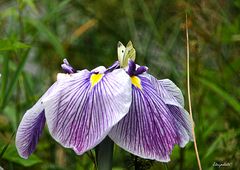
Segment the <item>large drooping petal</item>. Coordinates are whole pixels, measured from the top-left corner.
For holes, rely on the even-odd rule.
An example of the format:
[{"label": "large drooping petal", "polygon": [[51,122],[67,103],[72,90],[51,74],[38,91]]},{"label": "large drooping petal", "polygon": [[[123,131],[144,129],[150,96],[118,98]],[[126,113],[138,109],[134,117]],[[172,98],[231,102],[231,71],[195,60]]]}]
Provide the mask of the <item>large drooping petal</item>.
[{"label": "large drooping petal", "polygon": [[132,84],[132,103],[128,114],[111,130],[109,135],[114,142],[121,147],[126,150],[135,155],[148,159],[152,159],[164,162],[168,162],[171,158],[169,156],[175,144],[179,144],[181,146],[185,145],[191,138],[189,135],[188,130],[190,126],[189,122],[183,126],[177,121],[186,121],[186,115],[175,115],[174,109],[170,110],[171,108],[168,107],[161,98],[157,91],[150,80],[146,77],[142,76],[131,76]]},{"label": "large drooping petal", "polygon": [[[166,104],[170,111],[177,120],[178,127],[181,129],[184,128],[188,134],[190,138],[190,140],[193,140],[191,129],[192,124],[191,121],[189,114],[184,108],[184,99],[181,91],[171,80],[167,79],[158,80],[154,77],[151,75],[149,75],[151,81],[158,93]],[[179,147],[184,147],[188,141],[187,140],[183,140],[179,145],[181,146]]]},{"label": "large drooping petal", "polygon": [[102,141],[107,135],[112,127],[128,113],[131,102],[131,82],[129,77],[123,69],[118,69],[106,74],[93,73],[86,70],[81,71],[75,74],[67,75],[60,74],[58,77],[58,92],[43,101],[45,108],[46,118],[49,130],[54,139],[67,148],[72,148],[77,154],[81,154],[94,147]]},{"label": "large drooping petal", "polygon": [[20,156],[26,159],[35,149],[45,124],[46,118],[45,120],[44,108],[42,102],[42,100],[52,93],[53,93],[57,83],[54,83],[48,90],[37,102],[34,106],[25,113],[21,121],[16,134],[16,145],[18,152]]}]

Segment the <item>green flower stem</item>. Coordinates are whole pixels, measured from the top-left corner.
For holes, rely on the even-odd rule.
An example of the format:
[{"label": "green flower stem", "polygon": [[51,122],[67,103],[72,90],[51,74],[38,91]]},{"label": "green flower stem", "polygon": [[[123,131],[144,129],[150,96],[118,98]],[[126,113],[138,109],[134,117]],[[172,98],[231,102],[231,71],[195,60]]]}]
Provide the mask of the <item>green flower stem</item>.
[{"label": "green flower stem", "polygon": [[97,147],[96,151],[97,163],[98,170],[112,170],[112,164],[113,152],[113,148],[114,144],[112,140],[108,137],[106,137]]}]

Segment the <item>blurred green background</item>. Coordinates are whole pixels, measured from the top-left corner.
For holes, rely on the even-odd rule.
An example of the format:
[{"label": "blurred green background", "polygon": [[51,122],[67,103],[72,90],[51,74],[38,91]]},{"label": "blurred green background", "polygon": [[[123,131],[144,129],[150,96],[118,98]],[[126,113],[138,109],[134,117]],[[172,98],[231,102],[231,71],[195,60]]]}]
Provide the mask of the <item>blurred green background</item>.
[{"label": "blurred green background", "polygon": [[[176,1],[152,0],[147,1],[141,0],[126,0],[72,1],[68,0],[60,1],[44,0],[40,1],[28,0],[0,0],[0,140],[0,164],[4,169],[59,170],[71,169],[82,170],[94,169],[93,153],[89,152],[81,156],[77,156],[72,150],[63,148],[52,139],[46,127],[34,154],[27,160],[20,158],[16,151],[14,142],[16,129],[25,111],[32,106],[56,79],[56,74],[62,71],[60,65],[65,56],[75,68],[81,69],[85,68],[91,69],[100,65],[109,66],[117,59],[117,42],[120,41],[125,44],[131,39],[137,51],[137,64],[149,66],[149,72],[159,79],[168,78],[172,80],[181,88],[186,100],[186,56],[185,15],[187,11],[189,19],[188,25],[190,42],[190,67],[192,102],[196,134],[203,169],[219,169],[213,166],[214,162],[231,164],[223,169],[239,169],[240,165],[240,102],[240,5],[240,0],[200,0],[180,0]],[[171,161],[166,164],[141,159],[133,156],[115,146],[113,168],[115,170],[127,169],[132,170],[137,163],[144,170],[151,170],[172,169],[187,170],[198,169],[194,151],[193,143],[189,143],[183,150],[176,146],[171,156]]]}]

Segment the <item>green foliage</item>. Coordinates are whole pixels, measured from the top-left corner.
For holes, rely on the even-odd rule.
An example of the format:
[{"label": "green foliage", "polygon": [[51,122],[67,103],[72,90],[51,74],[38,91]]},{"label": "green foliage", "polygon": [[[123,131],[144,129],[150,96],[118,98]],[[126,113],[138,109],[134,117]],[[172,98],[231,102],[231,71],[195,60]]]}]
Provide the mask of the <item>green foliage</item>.
[{"label": "green foliage", "polygon": [[19,156],[14,145],[10,145],[12,146],[9,146],[5,153],[4,152],[3,159],[4,159],[10,162],[12,162],[25,167],[30,167],[37,164],[42,163],[42,161],[35,155],[34,154],[30,156],[27,160],[20,157]]},{"label": "green foliage", "polygon": [[8,39],[4,39],[6,40],[0,40],[0,51],[4,51],[15,50],[25,48],[30,48],[30,46],[20,42],[16,41],[12,41]]},{"label": "green foliage", "polygon": [[229,103],[229,105],[231,105],[236,112],[240,114],[240,103],[232,96],[228,93],[223,90],[219,87],[218,86],[218,85],[211,82],[205,79],[201,78],[199,79],[202,84],[208,88],[213,91],[221,97],[224,98],[222,99]]},{"label": "green foliage", "polygon": [[54,35],[54,33],[47,28],[44,24],[37,20],[32,20],[28,22],[33,25],[38,31],[39,32],[41,37],[42,37],[46,36],[45,37],[47,40],[48,41],[51,43],[55,50],[58,55],[62,58],[64,58],[65,54],[65,53],[60,41],[56,35]]},{"label": "green foliage", "polygon": [[[196,134],[200,156],[202,163],[203,169],[217,169],[212,165],[216,162],[222,163],[229,162],[231,166],[229,169],[238,169],[240,165],[240,136],[239,132],[240,94],[240,60],[239,56],[240,28],[240,1],[192,1],[169,1],[153,0],[147,1],[141,0],[137,1],[129,0],[119,1],[115,0],[103,1],[72,1],[68,0],[60,1],[6,0],[1,2],[0,23],[0,75],[0,150],[1,156],[0,165],[6,169],[29,169],[33,170],[58,169],[75,169],[79,170],[94,169],[94,161],[93,154],[88,153],[78,157],[72,150],[62,148],[52,139],[46,130],[41,137],[35,153],[27,160],[20,158],[17,153],[12,135],[16,130],[24,112],[33,105],[36,101],[56,79],[56,73],[61,72],[60,65],[63,58],[67,57],[74,67],[80,69],[86,68],[91,69],[99,65],[110,66],[117,58],[117,42],[121,41],[125,45],[130,39],[136,49],[136,60],[141,65],[147,65],[150,73],[161,79],[170,78],[186,93],[186,67],[185,60],[186,52],[185,29],[185,11],[189,13],[190,68],[192,103]],[[113,158],[113,170],[128,169],[134,169],[139,165],[143,168],[152,170],[177,169],[198,169],[194,151],[193,144],[189,143],[184,149],[175,147],[171,156],[171,162],[164,164],[154,161],[145,160],[135,157],[115,146]]]}]

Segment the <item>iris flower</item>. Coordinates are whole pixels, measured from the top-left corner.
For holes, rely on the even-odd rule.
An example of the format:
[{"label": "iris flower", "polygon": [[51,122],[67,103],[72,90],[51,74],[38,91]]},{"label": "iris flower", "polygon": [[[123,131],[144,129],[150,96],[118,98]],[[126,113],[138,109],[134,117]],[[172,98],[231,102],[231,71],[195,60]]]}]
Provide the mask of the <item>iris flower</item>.
[{"label": "iris flower", "polygon": [[183,96],[179,88],[169,79],[158,80],[148,73],[148,68],[144,66],[140,66],[135,63],[135,50],[130,42],[125,46],[119,42],[118,47],[118,60],[111,67],[107,68],[100,66],[90,71],[86,70],[77,71],[65,59],[62,67],[65,73],[58,73],[57,80],[37,102],[36,104],[25,113],[18,128],[16,136],[16,144],[19,155],[24,158],[28,158],[34,151],[41,135],[46,122],[49,131],[52,137],[65,148],[72,148],[78,155],[82,154],[98,145],[107,135],[120,147],[129,152],[142,158],[151,159],[163,162],[169,162],[171,151],[176,144],[183,148],[193,138],[191,132],[191,123],[189,115],[184,108],[184,101]]}]

